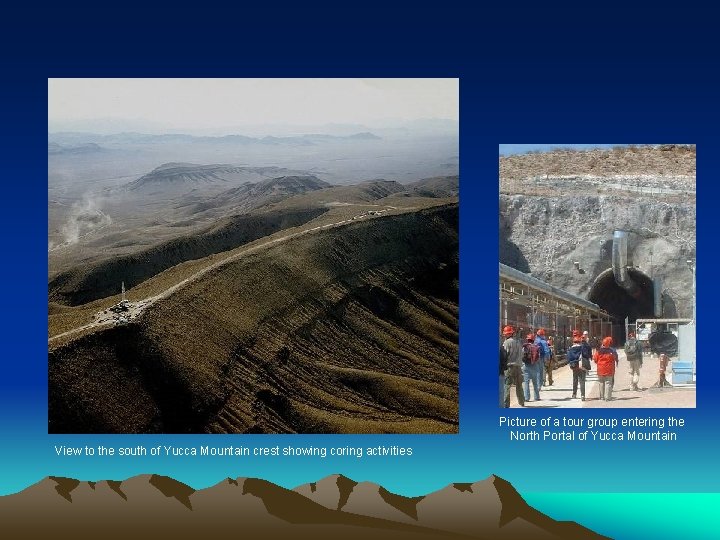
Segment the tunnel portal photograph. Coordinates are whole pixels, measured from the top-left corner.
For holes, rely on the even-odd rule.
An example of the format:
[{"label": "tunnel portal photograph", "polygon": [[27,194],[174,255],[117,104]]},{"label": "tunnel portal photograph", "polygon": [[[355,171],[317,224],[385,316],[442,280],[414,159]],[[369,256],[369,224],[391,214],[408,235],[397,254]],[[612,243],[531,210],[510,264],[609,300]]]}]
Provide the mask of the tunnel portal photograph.
[{"label": "tunnel portal photograph", "polygon": [[557,408],[661,408],[696,407],[695,305],[696,217],[696,146],[692,144],[620,145],[607,144],[557,145],[500,144],[499,149],[499,311],[500,361],[499,406]]}]

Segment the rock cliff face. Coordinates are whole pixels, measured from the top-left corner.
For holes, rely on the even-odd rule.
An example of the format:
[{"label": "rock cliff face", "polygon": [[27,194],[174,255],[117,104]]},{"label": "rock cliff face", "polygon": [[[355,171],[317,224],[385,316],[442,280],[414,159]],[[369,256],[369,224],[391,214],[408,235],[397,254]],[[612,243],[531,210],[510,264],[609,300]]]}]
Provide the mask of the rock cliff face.
[{"label": "rock cliff face", "polygon": [[[686,261],[695,259],[695,204],[687,202],[670,203],[639,197],[600,196],[572,196],[558,197],[515,195],[501,195],[500,200],[500,262],[529,273],[550,284],[594,301],[602,288],[611,285],[598,278],[601,273],[611,268],[613,231],[620,230],[629,232],[628,261],[647,278],[661,278],[664,295],[664,317],[692,317],[692,273]],[[573,263],[577,261],[581,264],[579,270]]]},{"label": "rock cliff face", "polygon": [[[675,164],[673,153],[647,148],[646,152],[653,160],[649,174],[624,177],[614,170],[612,176],[577,174],[572,163],[588,160],[566,152],[564,169],[561,159],[554,176],[539,173],[548,156],[541,154],[501,158],[500,233],[500,262],[528,273],[550,284],[595,302],[618,318],[653,317],[653,281],[659,281],[663,296],[663,317],[693,317],[693,275],[687,261],[694,263],[696,254],[696,228],[694,170],[685,168],[679,177],[674,170],[672,177],[662,174],[663,165],[657,155]],[[643,297],[630,305],[617,305],[614,301],[616,285],[611,273],[613,233],[617,230],[628,231],[628,264],[632,266],[631,275],[643,290]],[[512,175],[503,175],[503,159],[513,159]],[[674,148],[687,160],[688,148]],[[601,152],[593,151],[593,156],[601,156]],[[643,151],[635,149],[635,153],[641,156]]]}]

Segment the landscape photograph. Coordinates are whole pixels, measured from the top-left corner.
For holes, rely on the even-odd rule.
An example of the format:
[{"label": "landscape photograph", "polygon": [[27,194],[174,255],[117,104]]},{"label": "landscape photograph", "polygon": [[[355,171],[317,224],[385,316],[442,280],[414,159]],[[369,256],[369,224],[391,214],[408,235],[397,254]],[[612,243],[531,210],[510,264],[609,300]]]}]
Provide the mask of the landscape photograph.
[{"label": "landscape photograph", "polygon": [[48,433],[459,433],[459,79],[48,79]]}]

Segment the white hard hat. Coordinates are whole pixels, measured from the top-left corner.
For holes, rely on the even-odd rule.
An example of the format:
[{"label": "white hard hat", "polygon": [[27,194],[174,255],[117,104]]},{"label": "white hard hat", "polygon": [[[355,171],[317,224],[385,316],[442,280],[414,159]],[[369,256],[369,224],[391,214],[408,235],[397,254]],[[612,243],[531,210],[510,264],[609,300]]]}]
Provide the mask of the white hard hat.
[{"label": "white hard hat", "polygon": [[589,334],[588,331],[584,331],[583,334],[584,335],[588,335]]}]

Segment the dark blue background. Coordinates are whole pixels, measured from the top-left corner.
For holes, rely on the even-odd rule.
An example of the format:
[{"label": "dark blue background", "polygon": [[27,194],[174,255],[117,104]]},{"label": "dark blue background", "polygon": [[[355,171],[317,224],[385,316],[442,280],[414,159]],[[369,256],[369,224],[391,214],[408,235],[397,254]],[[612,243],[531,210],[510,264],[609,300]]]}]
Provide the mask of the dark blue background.
[{"label": "dark blue background", "polygon": [[[716,391],[712,385],[714,366],[711,326],[719,296],[712,284],[719,161],[717,151],[718,91],[714,17],[692,12],[688,3],[665,12],[660,6],[636,10],[599,3],[581,12],[577,4],[554,13],[545,2],[528,8],[515,4],[504,11],[464,11],[447,2],[430,8],[374,6],[369,3],[335,4],[311,13],[305,3],[286,8],[276,4],[266,12],[244,7],[233,11],[211,6],[161,9],[120,4],[80,8],[71,12],[64,6],[44,10],[36,6],[33,14],[5,8],[0,35],[2,128],[0,134],[2,185],[2,329],[4,336],[0,385],[0,493],[15,492],[49,474],[73,476],[84,479],[123,478],[142,472],[167,473],[200,488],[228,476],[258,476],[290,487],[337,471],[358,480],[374,480],[395,492],[421,494],[454,481],[475,481],[495,472],[523,491],[717,491],[719,470],[713,457],[718,446]],[[259,77],[288,76],[459,77],[461,98],[461,434],[457,436],[311,437],[88,437],[47,435],[47,192],[46,187],[47,77]],[[554,142],[673,142],[698,144],[698,351],[700,378],[696,410],[681,411],[689,425],[673,445],[512,445],[498,428],[495,346],[497,323],[497,184],[499,143]],[[129,461],[55,457],[54,444],[151,445],[162,441],[177,444],[242,444],[389,445],[414,446],[415,456],[405,459],[243,461],[150,459]],[[612,454],[611,468],[592,483],[579,484],[572,469],[557,466],[550,485],[542,465],[547,457],[561,465],[568,454],[584,454],[589,460]],[[655,474],[672,456],[687,457],[681,475],[666,476]],[[527,451],[536,456],[538,467],[527,467]],[[539,416],[553,413],[526,410],[521,414]],[[622,410],[592,413],[620,417]]]}]

